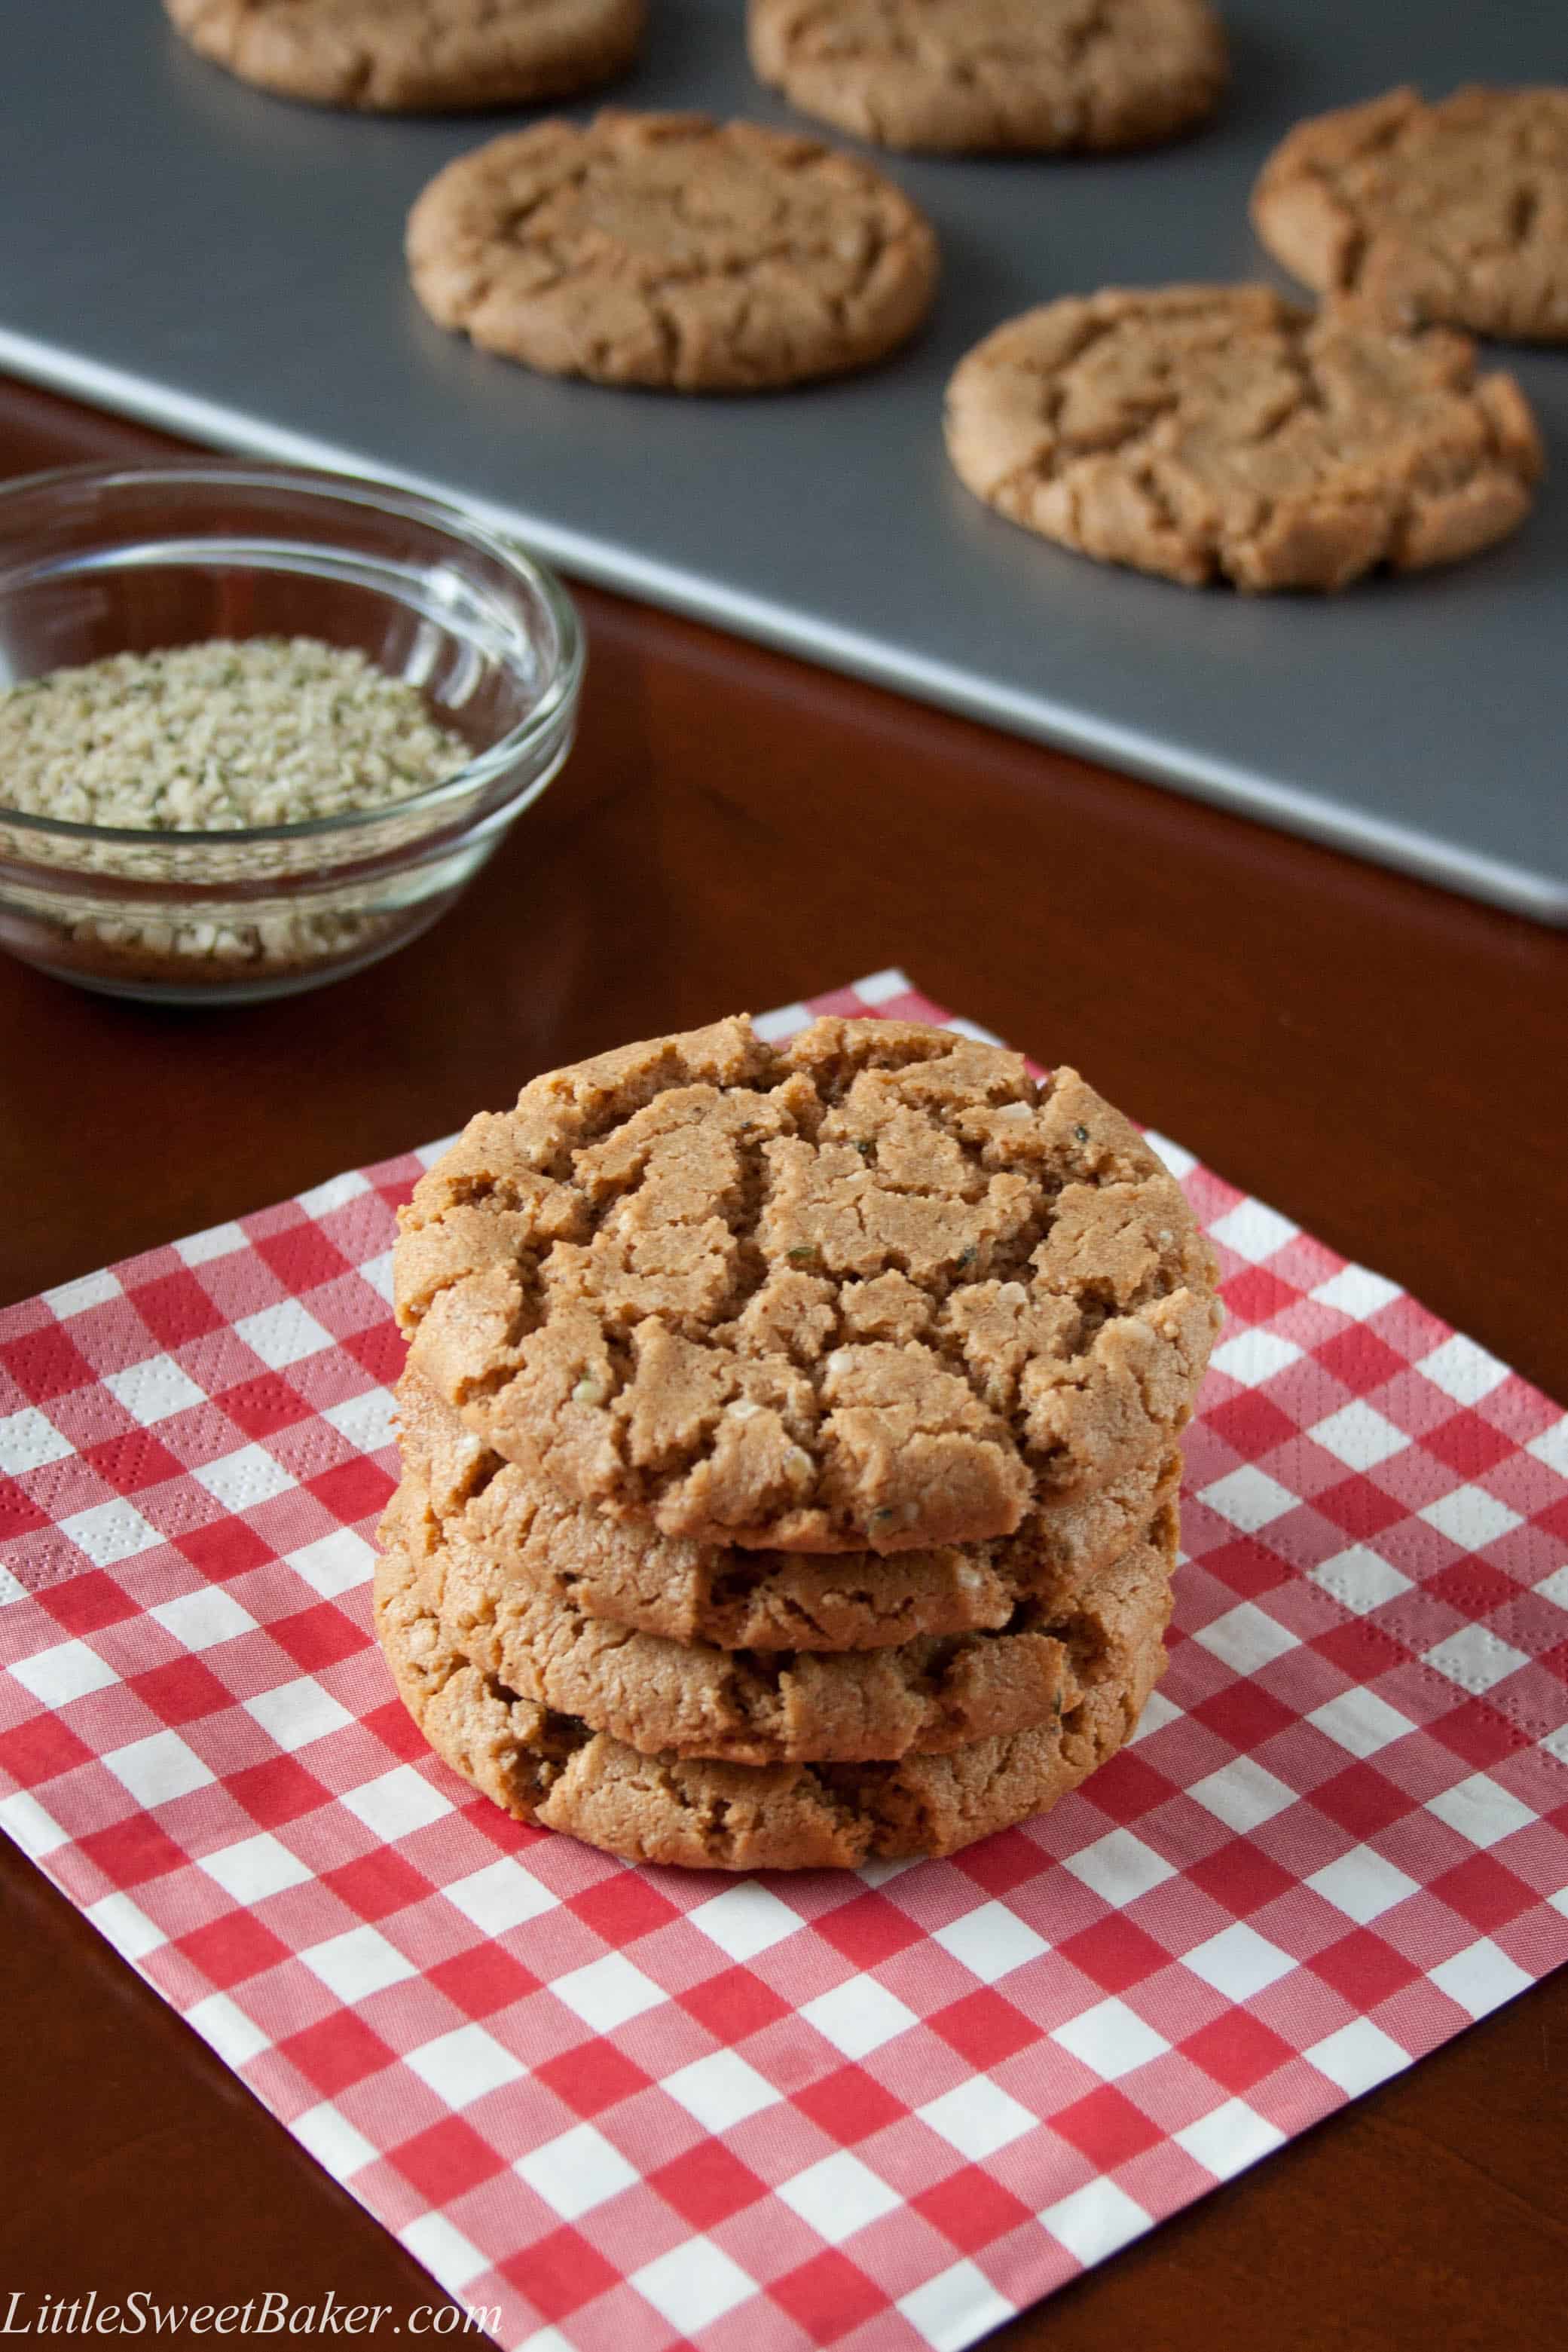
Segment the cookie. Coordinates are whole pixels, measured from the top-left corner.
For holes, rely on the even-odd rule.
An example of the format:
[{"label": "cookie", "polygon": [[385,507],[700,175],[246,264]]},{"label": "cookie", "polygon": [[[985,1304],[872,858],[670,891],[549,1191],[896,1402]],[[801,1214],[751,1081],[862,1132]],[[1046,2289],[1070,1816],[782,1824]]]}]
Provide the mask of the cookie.
[{"label": "cookie", "polygon": [[613,384],[715,393],[777,388],[865,366],[883,358],[911,334],[929,309],[936,279],[936,243],[925,218],[896,187],[868,166],[814,140],[700,116],[605,111],[586,127],[554,120],[497,141],[448,164],[422,194],[408,221],[407,253],[413,289],[431,317],[484,348],[538,370]]},{"label": "cookie", "polygon": [[[506,1552],[473,1545],[434,1508],[428,1488],[406,1475],[389,1510],[382,1536],[417,1562],[421,1593],[466,1657],[517,1695],[619,1738],[642,1752],[762,1765],[781,1761],[879,1760],[946,1750],[1038,1723],[1074,1705],[1079,1686],[1073,1599],[1022,1602],[1004,1628],[856,1653],[737,1652],[703,1643],[685,1644],[588,1615],[571,1597],[515,1574]],[[1141,1539],[1175,1558],[1176,1512],[1166,1504]]]},{"label": "cookie", "polygon": [[741,1871],[857,1865],[869,1859],[944,1854],[1053,1805],[1126,1742],[1164,1664],[1163,1632],[1171,1601],[1164,1552],[1137,1548],[1093,1580],[1076,1613],[1082,1664],[1072,1704],[1038,1726],[951,1751],[885,1762],[758,1767],[642,1754],[625,1743],[518,1696],[467,1654],[423,1589],[415,1561],[393,1540],[379,1559],[374,1589],[377,1631],[401,1695],[437,1754],[509,1813],[640,1862]]},{"label": "cookie", "polygon": [[569,95],[610,79],[631,62],[642,41],[647,0],[162,0],[168,17],[197,53],[251,84],[294,100],[370,111],[419,111],[481,108]]},{"label": "cookie", "polygon": [[706,1546],[567,1500],[487,1449],[416,1374],[408,1372],[398,1388],[401,1447],[406,1476],[429,1496],[432,1509],[466,1545],[504,1560],[510,1574],[589,1615],[685,1643],[703,1642],[720,1648],[840,1652],[894,1646],[925,1636],[953,1635],[1005,1627],[1026,1601],[1057,1605],[1131,1544],[1162,1503],[1175,1500],[1182,1471],[1179,1452],[1141,1462],[1103,1488],[1047,1501],[1030,1513],[1016,1535],[972,1546],[947,1546],[888,1554],[771,1552]]},{"label": "cookie", "polygon": [[764,1042],[745,1017],[623,1049],[534,1080],[509,1114],[481,1114],[417,1185],[394,1252],[395,1300],[415,1369],[488,1446],[568,1496],[700,1542],[775,1549],[899,1551],[1013,1534],[1036,1499],[1102,1485],[1169,1446],[1188,1416],[1216,1327],[1213,1260],[1178,1187],[1131,1125],[1068,1069],[1037,1087],[1021,1056],[949,1032],[894,1022],[819,1020],[786,1045]]},{"label": "cookie", "polygon": [[1462,559],[1506,536],[1526,515],[1544,460],[1533,415],[1511,376],[1476,374],[1471,343],[1440,329],[1412,334],[1387,329],[1352,305],[1330,304],[1314,315],[1262,287],[1183,287],[1063,298],[998,328],[962,361],[948,387],[946,428],[950,460],[966,486],[1010,520],[1078,551],[1196,586],[1223,578],[1248,591],[1341,588],[1381,564],[1403,572]]},{"label": "cookie", "polygon": [[1432,106],[1409,88],[1300,123],[1270,158],[1254,189],[1251,215],[1259,236],[1275,257],[1321,292],[1351,292],[1401,324],[1448,323],[1485,334],[1551,341],[1568,341],[1568,87],[1493,90],[1471,86]]},{"label": "cookie", "polygon": [[754,71],[800,110],[872,142],[904,150],[946,152],[1121,149],[1158,142],[1187,130],[1211,114],[1228,78],[1223,28],[1205,0],[749,0],[748,37]]}]

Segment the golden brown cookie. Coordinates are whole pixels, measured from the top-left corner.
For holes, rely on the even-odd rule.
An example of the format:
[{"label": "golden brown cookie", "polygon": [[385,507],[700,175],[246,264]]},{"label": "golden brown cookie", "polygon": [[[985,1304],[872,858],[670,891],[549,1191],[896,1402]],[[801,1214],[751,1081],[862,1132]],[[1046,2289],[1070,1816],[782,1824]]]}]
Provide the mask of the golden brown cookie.
[{"label": "golden brown cookie", "polygon": [[925,1636],[955,1635],[1005,1627],[1025,1601],[1054,1608],[1134,1540],[1162,1504],[1176,1499],[1182,1466],[1178,1451],[1137,1464],[1105,1486],[1041,1502],[1010,1538],[885,1554],[775,1552],[706,1546],[568,1500],[491,1452],[412,1370],[397,1390],[404,1476],[428,1496],[433,1513],[470,1548],[493,1556],[513,1578],[583,1613],[680,1643],[706,1643],[720,1648],[838,1652],[891,1647]]},{"label": "golden brown cookie", "polygon": [[[588,1615],[572,1599],[516,1574],[505,1552],[474,1546],[435,1511],[427,1487],[406,1475],[388,1512],[382,1538],[416,1562],[420,1594],[465,1656],[517,1695],[615,1737],[641,1751],[760,1765],[782,1761],[887,1760],[915,1753],[937,1753],[1036,1725],[1076,1704],[1072,1599],[1023,1602],[1003,1628],[944,1638],[922,1636],[900,1646],[831,1654],[811,1651],[739,1652],[674,1641]],[[1176,1512],[1167,1503],[1138,1539],[1175,1562]]]},{"label": "golden brown cookie", "polygon": [[749,0],[748,36],[754,70],[804,111],[873,142],[898,149],[946,152],[1129,148],[1160,141],[1189,129],[1211,114],[1227,79],[1224,30],[1206,0]]},{"label": "golden brown cookie", "polygon": [[928,310],[936,280],[936,243],[924,215],[881,173],[815,140],[700,116],[605,111],[585,127],[556,120],[496,141],[446,166],[422,194],[410,217],[406,248],[414,291],[437,322],[531,368],[611,383],[709,393],[775,388],[871,364],[904,341]]},{"label": "golden brown cookie", "polygon": [[376,1627],[402,1696],[438,1755],[507,1811],[640,1862],[741,1871],[856,1865],[870,1859],[943,1854],[1051,1806],[1126,1741],[1162,1669],[1170,1591],[1163,1550],[1139,1548],[1100,1574],[1081,1597],[1071,1632],[1075,1679],[1071,1704],[1036,1727],[900,1762],[755,1766],[642,1754],[623,1742],[518,1696],[467,1654],[431,1601],[413,1560],[394,1538],[377,1562]]},{"label": "golden brown cookie", "polygon": [[193,49],[247,82],[290,99],[371,111],[427,111],[476,109],[570,95],[608,79],[628,65],[640,47],[647,0],[162,0],[167,15]]},{"label": "golden brown cookie", "polygon": [[1092,1488],[1169,1447],[1189,1413],[1217,1326],[1213,1262],[1179,1189],[1130,1123],[1066,1069],[1038,1088],[1020,1055],[939,1029],[881,1021],[819,1020],[784,1046],[763,1042],[745,1018],[630,1047],[534,1080],[509,1114],[480,1115],[416,1187],[393,1255],[397,1307],[415,1369],[488,1445],[568,1496],[699,1541],[776,1549],[898,1551],[1013,1534],[1037,1498]]},{"label": "golden brown cookie", "polygon": [[1568,87],[1499,89],[1470,87],[1430,106],[1412,88],[1304,121],[1292,131],[1267,163],[1253,192],[1252,217],[1260,239],[1280,261],[1321,292],[1352,292],[1397,323],[1446,322],[1484,334],[1552,341],[1568,340]]},{"label": "golden brown cookie", "polygon": [[950,458],[967,487],[1012,520],[1100,561],[1126,564],[1194,586],[1224,578],[1247,590],[1338,589],[1381,564],[1400,572],[1459,560],[1501,539],[1525,517],[1544,460],[1532,414],[1511,376],[1476,374],[1471,343],[1448,331],[1398,332],[1341,303],[1312,314],[1262,287],[1183,287],[1063,298],[999,327],[962,361],[948,388],[946,426]]}]

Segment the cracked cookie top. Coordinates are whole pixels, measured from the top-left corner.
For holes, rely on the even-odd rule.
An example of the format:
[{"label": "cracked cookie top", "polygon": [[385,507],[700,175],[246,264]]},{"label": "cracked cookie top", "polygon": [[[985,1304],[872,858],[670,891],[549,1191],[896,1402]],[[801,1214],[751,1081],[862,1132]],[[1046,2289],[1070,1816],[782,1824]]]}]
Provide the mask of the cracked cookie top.
[{"label": "cracked cookie top", "polygon": [[1496,90],[1470,86],[1433,105],[1410,88],[1304,121],[1291,132],[1264,166],[1252,196],[1252,217],[1260,237],[1278,259],[1320,292],[1352,292],[1399,323],[1446,322],[1485,334],[1552,341],[1568,340],[1568,87]]},{"label": "cracked cookie top", "polygon": [[431,316],[486,349],[551,373],[697,393],[775,387],[871,363],[904,341],[928,310],[936,278],[936,241],[922,213],[881,173],[815,140],[696,115],[604,111],[586,127],[554,120],[496,141],[446,166],[422,194],[408,222],[407,252],[414,289]]},{"label": "cracked cookie top", "polygon": [[164,0],[165,12],[193,49],[246,81],[291,99],[370,111],[414,111],[492,106],[569,95],[611,77],[630,62],[640,45],[647,0]]},{"label": "cracked cookie top", "polygon": [[1221,25],[1205,0],[750,0],[748,31],[753,69],[801,110],[873,142],[910,151],[983,152],[1124,148],[1156,142],[1188,129],[1210,114],[1228,78],[1226,45]]},{"label": "cracked cookie top", "polygon": [[1511,376],[1476,374],[1471,343],[1444,330],[1400,332],[1346,301],[1311,313],[1262,287],[1186,286],[1061,299],[999,327],[962,361],[947,390],[946,438],[955,470],[972,490],[1013,520],[1099,560],[1128,564],[1195,586],[1222,578],[1248,590],[1341,587],[1380,564],[1405,571],[1459,559],[1507,534],[1526,514],[1543,458],[1532,413]]},{"label": "cracked cookie top", "polygon": [[570,1496],[673,1535],[746,1548],[892,1551],[1012,1534],[1035,1498],[1095,1486],[1168,1444],[1187,1418],[1216,1328],[1212,1260],[1178,1187],[1130,1124],[1068,1069],[1037,1087],[1020,1056],[946,1031],[880,1021],[819,1020],[786,1045],[765,1043],[744,1017],[603,1055],[533,1081],[509,1114],[481,1114],[415,1188],[394,1253],[397,1307],[414,1369],[491,1448]]}]

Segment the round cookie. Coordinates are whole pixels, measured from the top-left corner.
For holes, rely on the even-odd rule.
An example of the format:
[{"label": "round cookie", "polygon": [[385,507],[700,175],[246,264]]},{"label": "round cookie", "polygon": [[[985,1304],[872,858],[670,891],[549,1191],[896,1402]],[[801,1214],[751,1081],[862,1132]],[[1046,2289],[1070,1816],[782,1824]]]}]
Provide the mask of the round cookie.
[{"label": "round cookie", "polygon": [[1568,341],[1568,87],[1496,90],[1470,86],[1430,106],[1411,88],[1303,121],[1290,133],[1266,164],[1253,192],[1251,209],[1257,234],[1274,257],[1320,292],[1354,292],[1381,313],[1401,323],[1445,322],[1490,335],[1551,341]]},{"label": "round cookie", "polygon": [[[1071,1708],[1080,1694],[1073,1601],[1023,1603],[1004,1629],[855,1653],[738,1652],[675,1642],[586,1615],[574,1602],[517,1576],[504,1554],[474,1547],[436,1515],[426,1489],[406,1477],[387,1514],[382,1538],[416,1562],[420,1592],[462,1654],[502,1685],[552,1712],[576,1717],[641,1751],[760,1765],[782,1761],[891,1760],[914,1753],[937,1753],[1036,1725]],[[1177,1518],[1168,1504],[1141,1538],[1174,1568]]]},{"label": "round cookie", "polygon": [[647,0],[162,0],[168,17],[197,53],[249,83],[286,97],[328,106],[393,112],[476,109],[570,95],[612,78],[633,59],[643,32]]},{"label": "round cookie", "polygon": [[1010,520],[1078,551],[1196,586],[1223,578],[1248,591],[1341,588],[1380,564],[1403,572],[1461,559],[1501,539],[1523,520],[1544,460],[1533,415],[1511,376],[1477,374],[1470,342],[1439,329],[1413,334],[1388,329],[1352,304],[1330,303],[1315,315],[1262,287],[1188,286],[1063,298],[999,327],[962,361],[948,387],[946,428],[949,457],[965,485]]},{"label": "round cookie", "polygon": [[434,1449],[415,1445],[406,1401],[412,1380],[404,1379],[402,1445],[409,1471],[467,1543],[497,1555],[511,1574],[591,1615],[682,1643],[703,1642],[726,1649],[845,1651],[895,1646],[921,1636],[950,1635],[1003,1627],[1026,1601],[1054,1603],[1134,1540],[1160,1502],[1175,1498],[1182,1467],[1178,1452],[1138,1464],[1100,1490],[1045,1501],[1011,1538],[876,1555],[860,1551],[806,1553],[706,1546],[569,1501],[486,1449],[446,1407],[436,1405],[444,1427]]},{"label": "round cookie", "polygon": [[1187,130],[1211,114],[1228,78],[1224,31],[1206,0],[750,0],[747,32],[754,71],[804,111],[873,142],[910,151],[978,152],[1123,149],[1158,142]]},{"label": "round cookie", "polygon": [[936,242],[922,213],[880,173],[811,139],[691,115],[602,112],[587,127],[555,120],[497,140],[448,164],[423,192],[409,218],[406,247],[413,289],[432,318],[482,347],[540,371],[614,384],[714,393],[774,388],[856,369],[882,359],[911,334],[927,312],[936,282]]},{"label": "round cookie", "polygon": [[705,1546],[569,1501],[486,1448],[412,1370],[398,1386],[401,1446],[406,1478],[428,1498],[434,1516],[466,1545],[503,1561],[508,1574],[583,1613],[685,1643],[706,1643],[719,1648],[840,1652],[895,1646],[923,1636],[954,1635],[1004,1628],[1025,1601],[1054,1607],[1132,1543],[1178,1488],[1182,1465],[1179,1452],[1141,1462],[1103,1488],[1042,1502],[1012,1537],[887,1554],[776,1552]]},{"label": "round cookie", "polygon": [[402,1696],[437,1755],[516,1818],[567,1832],[632,1861],[740,1871],[858,1865],[869,1859],[941,1855],[1051,1807],[1125,1743],[1162,1669],[1171,1591],[1161,1550],[1136,1549],[1097,1577],[1081,1599],[1076,1621],[1083,1678],[1073,1706],[1037,1727],[899,1762],[758,1766],[645,1756],[622,1742],[516,1695],[466,1655],[422,1589],[416,1565],[394,1540],[377,1561],[375,1597],[377,1632]]},{"label": "round cookie", "polygon": [[764,1042],[745,1017],[623,1049],[534,1080],[509,1114],[480,1115],[417,1185],[393,1255],[397,1309],[415,1369],[488,1445],[566,1496],[696,1541],[773,1549],[900,1551],[1013,1534],[1036,1499],[1099,1486],[1169,1446],[1188,1416],[1217,1326],[1213,1261],[1177,1185],[1131,1125],[1068,1069],[1037,1087],[1021,1056],[943,1030],[882,1021],[819,1020],[785,1045]]}]

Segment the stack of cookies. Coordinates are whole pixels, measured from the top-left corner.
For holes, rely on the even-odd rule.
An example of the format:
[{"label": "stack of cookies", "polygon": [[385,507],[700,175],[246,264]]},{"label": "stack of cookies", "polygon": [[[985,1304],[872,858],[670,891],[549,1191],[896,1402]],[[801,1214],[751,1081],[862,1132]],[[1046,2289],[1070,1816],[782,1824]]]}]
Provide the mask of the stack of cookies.
[{"label": "stack of cookies", "polygon": [[404,1475],[382,1526],[376,1624],[402,1694],[436,1751],[505,1809],[635,1860],[751,1871],[942,1853],[1048,1807],[1126,1741],[1160,1670],[1176,1548],[1177,1446],[1218,1323],[1213,1263],[1179,1189],[1131,1125],[1067,1069],[1037,1087],[1020,1056],[941,1029],[828,1018],[774,1045],[741,1018],[610,1054],[533,1081],[510,1113],[479,1116],[419,1184],[394,1255],[398,1316],[413,1344],[399,1395]]}]

